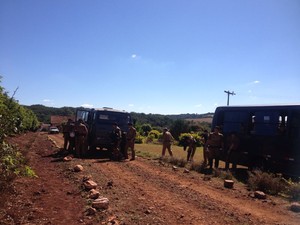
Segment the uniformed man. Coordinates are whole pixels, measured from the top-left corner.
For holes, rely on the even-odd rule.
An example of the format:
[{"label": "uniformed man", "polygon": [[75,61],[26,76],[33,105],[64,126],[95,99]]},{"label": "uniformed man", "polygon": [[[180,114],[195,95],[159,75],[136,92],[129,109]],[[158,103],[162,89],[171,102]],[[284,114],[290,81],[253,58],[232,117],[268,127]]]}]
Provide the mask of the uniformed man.
[{"label": "uniformed man", "polygon": [[219,164],[219,160],[221,155],[221,152],[224,146],[223,137],[223,136],[220,132],[220,127],[218,126],[217,125],[214,129],[214,131],[210,133],[208,139],[206,143],[208,150],[208,158],[210,169],[212,169],[213,163],[213,159],[215,159],[214,166],[216,168],[218,168]]},{"label": "uniformed man", "polygon": [[235,170],[237,166],[236,161],[236,156],[239,146],[240,142],[239,137],[238,137],[236,132],[231,132],[228,138],[227,143],[227,147],[226,145],[227,151],[226,160],[225,169],[228,170],[230,162],[232,162],[232,169]]},{"label": "uniformed man", "polygon": [[129,128],[127,133],[126,136],[126,145],[125,156],[123,157],[128,158],[128,150],[130,147],[131,151],[131,159],[129,160],[135,160],[135,149],[134,149],[136,134],[136,129],[134,128],[132,123],[128,123]]},{"label": "uniformed man", "polygon": [[74,153],[73,152],[75,149],[75,124],[72,122],[70,125],[69,140],[68,152],[70,153]]},{"label": "uniformed man", "polygon": [[111,133],[112,147],[112,153],[111,158],[114,160],[119,160],[121,158],[120,155],[120,146],[122,135],[121,129],[119,127],[117,123],[112,123],[113,129]]},{"label": "uniformed man", "polygon": [[162,141],[163,141],[162,153],[162,157],[166,156],[165,155],[166,149],[168,150],[170,156],[174,156],[173,155],[171,148],[172,140],[173,142],[174,138],[170,132],[169,132],[167,128],[164,128],[163,131]]},{"label": "uniformed man", "polygon": [[187,138],[188,149],[187,152],[187,161],[189,162],[193,162],[193,158],[196,150],[197,144],[197,140],[191,135],[190,134]]},{"label": "uniformed man", "polygon": [[208,160],[208,155],[207,157],[208,153],[207,144],[208,137],[209,135],[207,130],[204,130],[203,134],[201,134],[201,140],[203,147],[203,157],[204,161],[203,162],[206,167]]},{"label": "uniformed man", "polygon": [[88,130],[82,119],[79,119],[75,125],[74,132],[75,130],[75,148],[76,156],[78,157],[82,157],[85,155],[86,151],[86,144],[88,132]]},{"label": "uniformed man", "polygon": [[67,123],[63,125],[63,129],[62,132],[63,130],[64,144],[64,150],[67,150],[68,149],[68,145],[71,143],[69,143],[70,139],[71,125],[73,121],[70,119],[68,119]]}]

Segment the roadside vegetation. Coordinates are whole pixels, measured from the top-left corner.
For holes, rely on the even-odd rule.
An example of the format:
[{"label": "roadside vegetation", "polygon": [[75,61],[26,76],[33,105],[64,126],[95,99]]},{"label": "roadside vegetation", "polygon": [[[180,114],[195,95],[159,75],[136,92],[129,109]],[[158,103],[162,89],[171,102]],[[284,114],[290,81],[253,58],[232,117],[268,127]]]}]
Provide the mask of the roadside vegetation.
[{"label": "roadside vegetation", "polygon": [[[39,125],[37,118],[34,113],[30,110],[19,105],[17,101],[14,98],[14,94],[10,97],[7,92],[5,92],[4,88],[0,85],[0,187],[2,188],[7,186],[7,184],[17,176],[24,175],[31,176],[35,176],[34,171],[32,171],[30,167],[26,165],[26,161],[21,152],[14,146],[10,145],[5,141],[7,137],[18,134],[28,131],[35,131]],[[2,79],[0,76],[0,84]]]}]

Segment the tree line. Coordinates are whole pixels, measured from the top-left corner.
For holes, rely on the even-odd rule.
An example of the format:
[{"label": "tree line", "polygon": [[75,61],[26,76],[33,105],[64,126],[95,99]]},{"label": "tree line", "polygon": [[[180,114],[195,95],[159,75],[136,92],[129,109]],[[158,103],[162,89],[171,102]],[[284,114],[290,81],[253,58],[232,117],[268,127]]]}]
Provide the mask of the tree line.
[{"label": "tree line", "polygon": [[[199,114],[190,114],[168,115],[154,114],[150,114],[131,112],[131,116],[133,120],[135,126],[139,132],[142,136],[146,136],[153,130],[157,131],[162,132],[163,128],[166,127],[171,130],[174,137],[178,139],[181,133],[186,133],[195,132],[193,133],[201,132],[206,129],[209,130],[210,128],[210,122],[199,122],[195,119],[207,118],[211,118],[213,115],[213,113]],[[46,123],[50,123],[50,119],[51,115],[67,116],[71,117],[75,117],[76,108],[72,107],[63,107],[61,108],[49,107],[42,105],[33,105],[29,106],[23,106],[33,111],[37,117],[39,121]]]}]

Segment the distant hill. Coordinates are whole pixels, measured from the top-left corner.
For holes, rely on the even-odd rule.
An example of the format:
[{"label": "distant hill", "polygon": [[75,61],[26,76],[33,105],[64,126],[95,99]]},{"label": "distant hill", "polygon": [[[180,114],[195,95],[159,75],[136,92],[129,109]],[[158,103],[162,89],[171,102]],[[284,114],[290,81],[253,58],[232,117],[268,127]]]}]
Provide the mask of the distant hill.
[{"label": "distant hill", "polygon": [[188,120],[196,120],[194,121],[198,120],[201,121],[201,119],[205,119],[204,120],[208,118],[208,119],[213,117],[214,113],[197,114],[191,114],[187,113],[187,114],[169,115],[165,115],[169,118],[175,120],[179,119]]}]

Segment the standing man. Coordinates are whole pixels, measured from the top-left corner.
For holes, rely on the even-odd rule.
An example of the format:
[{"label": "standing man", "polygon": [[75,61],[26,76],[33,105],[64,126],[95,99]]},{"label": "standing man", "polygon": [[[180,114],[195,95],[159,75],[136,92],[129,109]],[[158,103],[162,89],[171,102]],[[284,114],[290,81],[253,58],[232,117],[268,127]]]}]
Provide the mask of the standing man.
[{"label": "standing man", "polygon": [[79,119],[76,124],[75,127],[75,148],[76,156],[78,157],[82,157],[85,155],[86,151],[86,144],[88,132],[88,130],[82,119]]},{"label": "standing man", "polygon": [[70,136],[72,121],[71,119],[68,119],[67,123],[63,125],[63,129],[64,145],[64,150],[67,150],[68,149],[68,145],[70,145]]},{"label": "standing man", "polygon": [[120,158],[120,153],[119,149],[121,141],[122,135],[121,129],[119,127],[117,123],[114,123],[112,124],[113,128],[111,135],[112,145],[112,152],[111,159],[115,160],[119,160],[121,157]]},{"label": "standing man", "polygon": [[166,149],[168,150],[170,156],[174,156],[173,155],[171,148],[171,144],[174,139],[174,138],[170,132],[169,132],[167,128],[164,128],[163,130],[163,134],[162,138],[163,140],[162,157],[166,156],[165,155]]},{"label": "standing man", "polygon": [[209,154],[208,153],[208,158],[210,169],[212,169],[213,163],[213,159],[215,159],[214,167],[217,168],[218,168],[219,164],[219,161],[222,149],[224,148],[223,136],[220,132],[220,127],[218,126],[217,125],[214,129],[214,131],[210,133],[210,134],[207,141],[207,146]]},{"label": "standing man", "polygon": [[128,123],[129,128],[127,133],[126,136],[126,145],[125,156],[124,156],[126,160],[128,157],[128,150],[130,147],[131,151],[131,159],[129,160],[135,160],[135,149],[134,149],[136,134],[136,129],[134,128],[132,123]]},{"label": "standing man", "polygon": [[197,144],[197,140],[191,135],[189,135],[187,141],[188,145],[187,156],[187,162],[193,162],[193,158],[196,150]]},{"label": "standing man", "polygon": [[225,170],[228,170],[230,162],[232,162],[232,169],[235,170],[237,166],[236,161],[236,155],[239,148],[240,141],[238,136],[236,132],[231,132],[228,138],[227,143],[227,147],[226,145],[227,151],[226,159]]},{"label": "standing man", "polygon": [[205,129],[203,134],[201,134],[201,140],[203,147],[203,156],[204,162],[203,162],[206,167],[208,160],[207,154],[208,155],[207,143],[208,137],[209,135],[207,130]]}]

